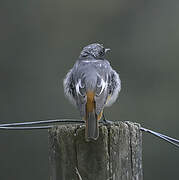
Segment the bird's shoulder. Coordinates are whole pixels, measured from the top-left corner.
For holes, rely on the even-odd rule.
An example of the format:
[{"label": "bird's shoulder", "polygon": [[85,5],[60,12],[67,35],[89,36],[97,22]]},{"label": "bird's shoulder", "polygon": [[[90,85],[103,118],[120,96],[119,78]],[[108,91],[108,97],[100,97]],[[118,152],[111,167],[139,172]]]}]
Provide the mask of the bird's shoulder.
[{"label": "bird's shoulder", "polygon": [[107,68],[111,67],[110,66],[110,64],[108,60],[102,59],[83,59],[85,60],[81,60],[77,62],[78,66],[84,67],[85,66],[90,66],[98,68],[104,68],[102,69]]}]

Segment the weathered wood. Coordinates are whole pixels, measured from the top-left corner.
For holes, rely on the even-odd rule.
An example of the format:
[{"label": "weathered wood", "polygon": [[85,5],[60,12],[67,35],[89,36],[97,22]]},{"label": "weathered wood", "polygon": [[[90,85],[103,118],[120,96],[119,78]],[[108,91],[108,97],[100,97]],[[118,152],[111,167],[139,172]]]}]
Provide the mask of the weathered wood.
[{"label": "weathered wood", "polygon": [[85,142],[85,125],[66,125],[54,126],[49,132],[49,152],[50,174],[50,180],[116,180],[143,180],[142,171],[142,135],[139,129],[140,126],[137,124],[129,122],[116,122],[109,127],[103,126],[105,125],[100,125],[100,134],[99,138],[95,141]]}]

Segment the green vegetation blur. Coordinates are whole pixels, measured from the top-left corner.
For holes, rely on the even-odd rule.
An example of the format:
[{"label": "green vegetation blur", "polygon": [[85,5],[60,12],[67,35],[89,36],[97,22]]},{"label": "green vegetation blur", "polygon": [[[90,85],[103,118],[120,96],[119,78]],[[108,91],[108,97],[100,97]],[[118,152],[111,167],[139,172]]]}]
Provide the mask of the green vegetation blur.
[{"label": "green vegetation blur", "polygon": [[[68,0],[31,0],[27,1],[21,0],[0,0],[0,7],[0,123],[18,122],[62,118],[79,118],[79,113],[64,97],[62,84],[64,76],[73,65],[78,57],[82,47],[94,42],[103,43],[105,47],[111,48],[111,52],[106,56],[112,66],[120,75],[122,82],[122,90],[116,103],[105,111],[107,119],[118,120],[128,120],[139,123],[143,126],[179,139],[179,49],[179,1],[175,0],[120,0],[93,0],[89,1],[79,0],[72,1]],[[48,133],[46,129],[36,131],[0,131],[0,180],[15,180],[48,179]],[[151,135],[143,134],[143,167],[145,180],[156,179],[168,180],[178,178],[179,153],[178,149]]]}]

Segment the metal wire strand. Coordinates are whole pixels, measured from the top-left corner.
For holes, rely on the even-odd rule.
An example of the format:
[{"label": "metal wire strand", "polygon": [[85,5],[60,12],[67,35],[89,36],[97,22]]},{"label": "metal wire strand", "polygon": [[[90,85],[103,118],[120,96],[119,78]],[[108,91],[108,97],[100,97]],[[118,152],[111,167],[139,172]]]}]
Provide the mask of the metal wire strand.
[{"label": "metal wire strand", "polygon": [[[16,123],[0,124],[0,130],[30,130],[47,129],[51,128],[55,125],[51,125],[45,126],[45,124],[58,123],[62,123],[66,124],[73,123],[83,123],[86,121],[74,119],[55,119],[53,120],[48,120],[34,121],[30,122]],[[179,147],[179,140],[176,139],[165,135],[151,130],[146,128],[141,127],[140,130],[154,135],[176,146],[177,147]],[[35,125],[43,125],[44,123],[44,126],[32,126]],[[26,125],[30,125],[31,126],[26,126]]]},{"label": "metal wire strand", "polygon": [[179,140],[175,139],[170,137],[157,132],[153,131],[152,130],[141,127],[140,130],[145,131],[143,132],[147,132],[156,136],[157,137],[158,137],[174,145],[179,148]]},{"label": "metal wire strand", "polygon": [[84,123],[84,122],[83,120],[69,119],[57,119],[53,120],[44,120],[38,121],[26,122],[18,123],[20,122],[15,123],[1,124],[0,123],[0,127],[11,127],[16,126],[17,128],[17,126],[32,125],[44,124],[57,123],[66,123],[64,124],[73,123]]},{"label": "metal wire strand", "polygon": [[10,127],[12,126],[4,127],[0,127],[0,130],[34,130],[45,129],[49,129],[53,127],[53,125],[49,125],[51,126],[32,126],[26,127],[28,126],[22,127],[24,126],[18,127],[19,126],[15,127]]}]

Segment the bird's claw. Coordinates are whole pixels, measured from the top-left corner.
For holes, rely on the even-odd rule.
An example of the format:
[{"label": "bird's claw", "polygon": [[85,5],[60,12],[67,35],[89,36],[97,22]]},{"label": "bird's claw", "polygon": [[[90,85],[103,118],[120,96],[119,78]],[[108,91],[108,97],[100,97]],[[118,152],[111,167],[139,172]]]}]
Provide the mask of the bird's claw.
[{"label": "bird's claw", "polygon": [[105,124],[103,125],[109,126],[113,124],[113,122],[109,120],[105,120],[107,119],[105,117],[103,113],[103,118],[98,122]]}]

